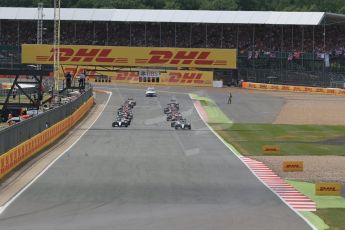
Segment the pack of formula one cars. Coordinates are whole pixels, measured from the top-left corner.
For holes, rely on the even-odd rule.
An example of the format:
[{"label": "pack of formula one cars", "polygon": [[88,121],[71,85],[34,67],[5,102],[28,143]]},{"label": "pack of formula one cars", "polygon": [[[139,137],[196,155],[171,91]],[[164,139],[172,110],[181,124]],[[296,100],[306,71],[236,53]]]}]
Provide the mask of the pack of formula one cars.
[{"label": "pack of formula one cars", "polygon": [[133,114],[132,110],[136,104],[136,101],[132,98],[128,98],[116,112],[116,115],[115,120],[112,124],[112,127],[127,127],[130,125],[133,118]]},{"label": "pack of formula one cars", "polygon": [[191,123],[186,120],[179,111],[180,108],[179,103],[176,102],[176,100],[172,99],[170,103],[167,104],[167,107],[163,109],[164,114],[168,115],[167,116],[166,120],[171,122],[171,127],[174,127],[175,129],[176,130],[181,129],[186,130],[190,130],[191,128]]}]

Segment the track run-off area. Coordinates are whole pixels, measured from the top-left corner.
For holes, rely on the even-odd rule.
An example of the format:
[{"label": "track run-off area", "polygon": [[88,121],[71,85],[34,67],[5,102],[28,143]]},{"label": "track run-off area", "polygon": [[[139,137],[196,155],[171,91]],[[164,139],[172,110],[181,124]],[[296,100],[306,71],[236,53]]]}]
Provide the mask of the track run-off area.
[{"label": "track run-off area", "polygon": [[[100,88],[112,92],[111,97],[105,108],[96,121],[81,138],[10,204],[0,216],[0,229],[12,230],[71,229],[168,230],[195,230],[262,229],[269,230],[312,229],[309,225],[260,181],[253,174],[214,134],[200,118],[186,90],[158,90],[158,97],[145,98],[145,88],[109,87]],[[192,130],[174,130],[163,113],[163,109],[172,97],[176,97],[183,115],[192,123]],[[130,96],[138,102],[133,110],[134,118],[129,128],[112,128],[110,124],[114,121],[116,109]],[[108,99],[108,94],[96,94],[96,103],[105,103]]]}]

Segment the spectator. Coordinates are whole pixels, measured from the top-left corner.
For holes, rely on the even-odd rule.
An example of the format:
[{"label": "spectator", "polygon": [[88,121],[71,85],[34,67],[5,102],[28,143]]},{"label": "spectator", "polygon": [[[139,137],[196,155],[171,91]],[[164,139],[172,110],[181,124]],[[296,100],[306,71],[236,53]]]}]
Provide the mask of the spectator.
[{"label": "spectator", "polygon": [[72,76],[69,71],[65,76],[66,84],[66,88],[70,88],[71,86],[72,78]]},{"label": "spectator", "polygon": [[232,100],[232,93],[231,92],[229,93],[228,104],[231,104]]},{"label": "spectator", "polygon": [[79,89],[84,89],[85,87],[85,77],[86,79],[85,71],[83,72],[79,75]]},{"label": "spectator", "polygon": [[15,100],[17,95],[17,89],[15,88],[13,88],[12,93],[13,100]]}]

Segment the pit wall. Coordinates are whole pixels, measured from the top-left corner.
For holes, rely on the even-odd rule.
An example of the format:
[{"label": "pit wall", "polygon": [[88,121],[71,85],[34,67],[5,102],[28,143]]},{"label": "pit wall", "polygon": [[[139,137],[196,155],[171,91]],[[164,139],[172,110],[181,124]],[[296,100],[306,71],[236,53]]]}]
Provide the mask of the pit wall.
[{"label": "pit wall", "polygon": [[87,101],[76,110],[73,114],[50,127],[8,151],[0,156],[0,179],[1,179],[21,164],[31,157],[35,156],[39,152],[45,148],[50,145],[69,130],[90,110],[94,103],[94,98],[90,97]]},{"label": "pit wall", "polygon": [[300,86],[285,85],[267,84],[259,83],[243,82],[242,84],[242,88],[259,90],[272,91],[298,92],[309,93],[321,94],[328,95],[334,95],[345,96],[345,89],[331,88],[312,87]]}]

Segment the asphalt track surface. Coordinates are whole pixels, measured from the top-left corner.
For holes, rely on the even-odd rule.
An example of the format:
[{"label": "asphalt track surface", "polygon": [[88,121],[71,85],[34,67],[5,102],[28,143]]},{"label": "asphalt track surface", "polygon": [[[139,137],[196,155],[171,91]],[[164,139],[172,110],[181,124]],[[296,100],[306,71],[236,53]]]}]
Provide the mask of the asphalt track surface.
[{"label": "asphalt track surface", "polygon": [[[311,229],[306,223],[254,177],[244,165],[205,126],[197,114],[187,94],[162,93],[156,98],[145,98],[143,89],[121,89],[112,89],[113,95],[108,105],[101,116],[86,134],[61,158],[9,206],[0,217],[0,229],[12,230],[74,229],[159,230],[218,230],[241,229],[290,230]],[[165,119],[162,108],[174,94],[177,98],[183,111],[192,122],[192,131],[175,131]],[[134,109],[134,119],[130,128],[111,128],[115,109],[128,97],[134,97],[137,101],[137,105]],[[106,94],[97,94],[98,103],[106,101]]]}]

